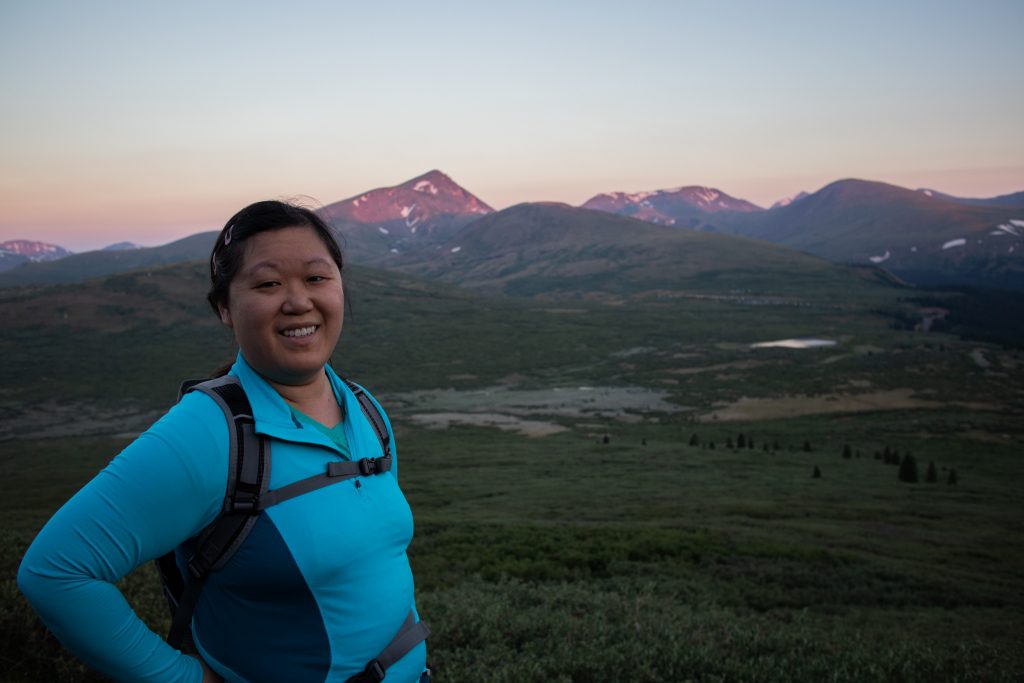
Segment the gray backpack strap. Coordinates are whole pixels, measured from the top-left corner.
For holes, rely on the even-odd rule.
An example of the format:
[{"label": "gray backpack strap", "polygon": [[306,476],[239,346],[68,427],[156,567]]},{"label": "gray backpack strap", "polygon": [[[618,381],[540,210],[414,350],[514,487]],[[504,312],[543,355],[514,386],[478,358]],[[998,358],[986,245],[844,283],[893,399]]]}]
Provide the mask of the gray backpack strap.
[{"label": "gray backpack strap", "polygon": [[347,379],[343,379],[344,382],[353,393],[357,399],[364,414],[369,420],[380,442],[385,457],[390,458],[391,454],[391,436],[384,419],[380,411],[368,392],[359,385]]},{"label": "gray backpack strap", "polygon": [[430,632],[428,626],[423,622],[417,622],[414,613],[410,611],[398,632],[391,641],[377,657],[369,661],[363,671],[347,679],[344,683],[379,683],[385,679],[387,669],[413,649],[417,645],[428,637]]},{"label": "gray backpack strap", "polygon": [[329,485],[337,483],[360,476],[368,476],[382,474],[390,470],[392,462],[391,456],[377,458],[365,458],[355,461],[335,461],[328,463],[325,473],[305,478],[282,487],[266,492],[260,497],[257,509],[260,511],[289,499]]},{"label": "gray backpack strap", "polygon": [[198,536],[193,555],[187,559],[187,574],[184,578],[184,585],[176,604],[172,604],[173,615],[171,629],[167,640],[173,647],[180,648],[184,641],[204,582],[210,572],[219,570],[226,564],[244,541],[254,525],[261,510],[260,499],[267,491],[270,477],[270,442],[256,434],[251,406],[237,378],[230,375],[203,382],[186,382],[182,388],[182,394],[192,391],[200,391],[209,396],[223,411],[228,424],[229,438],[229,464],[226,493],[221,512]]}]

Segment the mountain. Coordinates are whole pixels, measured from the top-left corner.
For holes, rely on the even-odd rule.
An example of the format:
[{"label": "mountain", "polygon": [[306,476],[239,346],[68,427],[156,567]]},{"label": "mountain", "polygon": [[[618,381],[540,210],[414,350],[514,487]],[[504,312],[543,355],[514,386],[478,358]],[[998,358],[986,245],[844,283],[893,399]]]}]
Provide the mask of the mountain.
[{"label": "mountain", "polygon": [[947,200],[963,204],[983,206],[1008,207],[1013,207],[1024,208],[1024,191],[999,196],[990,198],[964,198],[942,193],[934,190],[921,188],[916,191],[928,196]]},{"label": "mountain", "polygon": [[697,292],[703,296],[754,297],[765,295],[821,296],[826,291],[851,291],[879,278],[875,271],[857,272],[787,248],[737,237],[661,226],[627,217],[560,204],[538,203],[517,205],[483,217],[466,226],[446,244],[396,259],[393,268],[482,290],[516,296],[569,297],[600,300],[675,297]]},{"label": "mountain", "polygon": [[33,263],[27,263],[17,268],[0,273],[0,288],[41,283],[66,283],[144,268],[149,268],[186,261],[207,260],[218,232],[208,231],[190,236],[159,247],[116,250],[100,250],[71,255],[57,261]]},{"label": "mountain", "polygon": [[393,254],[440,243],[468,223],[482,215],[491,213],[493,209],[438,170],[433,170],[396,186],[380,188],[325,206],[318,213],[342,235],[345,251],[358,262],[379,262]]},{"label": "mountain", "polygon": [[694,228],[713,228],[715,214],[726,212],[760,212],[762,208],[744,200],[734,198],[716,189],[699,186],[689,186],[676,188],[633,193],[615,192],[598,194],[582,204],[581,208],[613,213],[663,225]]},{"label": "mountain", "polygon": [[779,200],[772,204],[771,209],[774,209],[783,207],[799,201],[810,195],[804,191],[800,191],[799,193]]},{"label": "mountain", "polygon": [[142,246],[129,241],[124,241],[106,246],[100,251],[115,251],[139,249],[144,248]]},{"label": "mountain", "polygon": [[730,232],[787,246],[839,262],[883,265],[886,269],[914,283],[931,284],[953,283],[1016,288],[1024,288],[1024,209],[968,205],[883,183],[852,179],[834,182],[800,201],[756,215],[736,216],[729,228]]},{"label": "mountain", "polygon": [[5,271],[27,263],[37,263],[57,260],[70,256],[72,252],[60,246],[38,241],[22,240],[11,240],[0,243],[0,271]]}]

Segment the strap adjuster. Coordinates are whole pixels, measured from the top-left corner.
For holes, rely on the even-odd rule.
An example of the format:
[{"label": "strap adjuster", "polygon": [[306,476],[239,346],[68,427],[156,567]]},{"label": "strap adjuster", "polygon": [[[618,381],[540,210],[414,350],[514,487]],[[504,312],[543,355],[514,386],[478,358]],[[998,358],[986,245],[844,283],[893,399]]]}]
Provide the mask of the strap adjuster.
[{"label": "strap adjuster", "polygon": [[254,499],[248,499],[242,500],[234,499],[231,502],[230,512],[235,513],[250,514],[255,514],[257,501]]},{"label": "strap adjuster", "polygon": [[377,458],[363,458],[358,461],[359,469],[360,473],[365,476],[373,475],[379,473],[379,464]]},{"label": "strap adjuster", "polygon": [[198,556],[194,556],[187,562],[187,568],[191,576],[198,581],[202,581],[207,574],[207,571],[203,564]]},{"label": "strap adjuster", "polygon": [[379,683],[384,680],[386,673],[385,669],[377,658],[373,658],[367,665],[362,673],[367,677],[363,680],[368,680],[374,683]]}]

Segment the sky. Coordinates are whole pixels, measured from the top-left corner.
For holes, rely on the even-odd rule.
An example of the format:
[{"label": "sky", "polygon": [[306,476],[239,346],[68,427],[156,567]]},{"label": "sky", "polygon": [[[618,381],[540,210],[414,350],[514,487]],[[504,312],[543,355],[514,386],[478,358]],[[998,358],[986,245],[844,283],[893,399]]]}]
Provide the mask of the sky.
[{"label": "sky", "polygon": [[1017,0],[708,1],[668,0],[349,2],[0,0],[0,239],[41,239],[79,252],[126,239],[149,247],[220,226],[239,208],[258,199],[303,197],[305,202],[327,204],[438,169],[497,210],[523,201],[559,201],[578,205],[599,192],[652,190],[689,185],[709,186],[766,207],[779,199],[844,178],[859,178],[982,198],[1024,190],[1024,2]]}]

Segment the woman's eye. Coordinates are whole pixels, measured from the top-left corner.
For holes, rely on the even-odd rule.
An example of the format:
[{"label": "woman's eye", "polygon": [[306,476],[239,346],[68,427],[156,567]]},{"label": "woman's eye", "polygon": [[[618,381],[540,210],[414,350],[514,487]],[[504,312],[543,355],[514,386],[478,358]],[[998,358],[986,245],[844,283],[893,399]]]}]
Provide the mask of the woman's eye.
[{"label": "woman's eye", "polygon": [[256,285],[256,288],[268,288],[276,286],[278,283],[275,281],[265,281],[267,282],[262,282]]},{"label": "woman's eye", "polygon": [[325,281],[327,278],[323,276],[319,275],[314,275],[307,278],[309,282],[316,282]]}]

